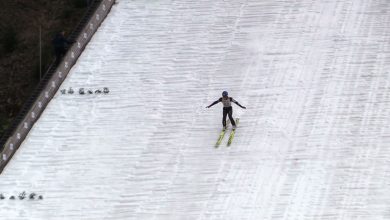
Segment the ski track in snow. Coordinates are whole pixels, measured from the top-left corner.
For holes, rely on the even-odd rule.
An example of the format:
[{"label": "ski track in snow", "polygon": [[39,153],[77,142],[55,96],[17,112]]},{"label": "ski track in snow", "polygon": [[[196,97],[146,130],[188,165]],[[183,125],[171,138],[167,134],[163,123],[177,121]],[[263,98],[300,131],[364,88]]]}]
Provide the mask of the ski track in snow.
[{"label": "ski track in snow", "polygon": [[[7,196],[23,192],[36,192],[44,196],[43,201],[0,200],[0,218],[5,219],[263,219],[301,220],[306,219],[390,219],[390,134],[390,95],[389,91],[390,43],[390,3],[385,0],[341,0],[259,1],[255,0],[165,1],[117,0],[117,3],[72,70],[61,88],[110,88],[109,95],[64,95],[58,92],[0,177],[0,192]],[[221,104],[206,110],[205,106],[218,98],[222,90],[228,90],[232,96],[249,109],[243,110],[234,105],[234,116],[241,119],[233,144],[226,148],[227,137],[218,149],[213,148],[221,127]]]}]

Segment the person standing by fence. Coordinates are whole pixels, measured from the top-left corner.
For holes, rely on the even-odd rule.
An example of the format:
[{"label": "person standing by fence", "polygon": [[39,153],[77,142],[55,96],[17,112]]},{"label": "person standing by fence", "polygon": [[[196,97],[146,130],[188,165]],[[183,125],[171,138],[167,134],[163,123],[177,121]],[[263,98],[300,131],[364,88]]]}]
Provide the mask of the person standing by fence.
[{"label": "person standing by fence", "polygon": [[56,34],[52,41],[56,58],[56,64],[58,65],[63,57],[66,53],[68,47],[72,42],[66,39],[65,36],[65,31],[61,31],[61,32]]}]

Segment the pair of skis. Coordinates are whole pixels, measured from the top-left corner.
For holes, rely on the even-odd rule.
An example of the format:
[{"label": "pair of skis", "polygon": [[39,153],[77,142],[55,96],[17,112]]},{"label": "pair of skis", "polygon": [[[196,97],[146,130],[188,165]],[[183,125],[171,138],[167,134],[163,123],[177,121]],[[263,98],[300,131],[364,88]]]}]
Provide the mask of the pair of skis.
[{"label": "pair of skis", "polygon": [[[227,128],[225,130],[224,128],[221,132],[215,145],[216,148],[219,147],[224,137],[227,130]],[[233,140],[235,134],[235,130],[237,129],[232,129],[230,133],[229,138],[227,144],[227,146],[230,146]],[[239,118],[236,118],[235,122],[237,127],[239,122]],[[229,122],[229,120],[226,125],[227,126],[228,126]]]}]

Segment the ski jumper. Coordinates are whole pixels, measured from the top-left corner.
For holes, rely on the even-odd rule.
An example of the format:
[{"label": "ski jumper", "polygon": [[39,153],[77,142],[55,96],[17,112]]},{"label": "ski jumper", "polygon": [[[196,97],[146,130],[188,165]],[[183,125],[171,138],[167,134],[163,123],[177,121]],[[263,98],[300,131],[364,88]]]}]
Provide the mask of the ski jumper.
[{"label": "ski jumper", "polygon": [[226,126],[226,117],[228,116],[231,122],[234,127],[236,126],[236,124],[234,120],[232,115],[233,113],[233,109],[231,105],[232,102],[236,104],[242,108],[246,108],[241,105],[235,100],[231,97],[222,97],[207,107],[210,107],[220,102],[222,102],[223,106],[223,114],[222,123],[225,128]]}]

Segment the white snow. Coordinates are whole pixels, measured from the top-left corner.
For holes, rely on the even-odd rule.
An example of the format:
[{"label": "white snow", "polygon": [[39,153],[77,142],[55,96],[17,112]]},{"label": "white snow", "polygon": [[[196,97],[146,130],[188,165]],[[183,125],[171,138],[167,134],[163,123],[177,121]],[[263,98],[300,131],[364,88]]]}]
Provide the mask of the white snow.
[{"label": "white snow", "polygon": [[[194,219],[282,219],[291,220],[314,219],[390,219],[390,95],[389,91],[390,43],[390,3],[386,0],[263,0],[192,0],[172,1],[119,0],[72,70],[61,89],[73,88],[77,92],[72,95],[58,92],[0,177],[0,192],[8,198],[0,201],[0,219]],[[234,105],[234,116],[241,119],[232,146],[226,147],[227,137],[219,148],[213,148],[221,128],[221,105],[204,108],[219,97],[223,90],[228,90],[229,94],[249,109],[243,110]],[[8,200],[9,195],[17,195],[23,191],[36,193],[44,197],[42,201]],[[110,94],[77,95],[78,88],[103,89],[110,88]]]}]

